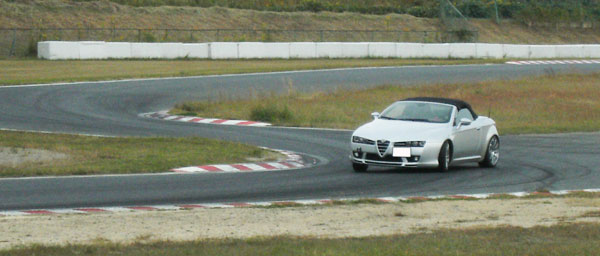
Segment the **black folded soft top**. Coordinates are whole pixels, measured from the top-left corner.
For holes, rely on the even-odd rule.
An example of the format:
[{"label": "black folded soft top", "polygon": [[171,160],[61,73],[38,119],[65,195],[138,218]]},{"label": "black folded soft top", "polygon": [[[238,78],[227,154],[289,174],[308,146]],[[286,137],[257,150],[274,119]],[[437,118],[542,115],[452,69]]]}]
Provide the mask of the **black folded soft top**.
[{"label": "black folded soft top", "polygon": [[408,98],[401,101],[418,101],[427,102],[440,103],[452,105],[456,106],[459,111],[462,109],[468,109],[476,120],[477,116],[478,117],[474,110],[471,107],[467,102],[461,100],[455,99],[444,98],[430,97],[416,97],[412,98]]}]

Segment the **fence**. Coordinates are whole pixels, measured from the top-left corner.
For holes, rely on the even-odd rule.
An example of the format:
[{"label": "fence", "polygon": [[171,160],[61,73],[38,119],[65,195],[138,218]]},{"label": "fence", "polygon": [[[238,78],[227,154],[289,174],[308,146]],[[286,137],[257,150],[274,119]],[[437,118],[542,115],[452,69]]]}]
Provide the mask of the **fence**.
[{"label": "fence", "polygon": [[236,29],[148,29],[126,28],[0,28],[0,57],[17,56],[35,56],[37,51],[37,41],[96,41],[119,42],[182,42],[186,43],[209,42],[239,42],[243,41],[272,42],[358,42],[366,41],[373,42],[413,42],[428,43],[451,42],[478,42],[478,32],[466,30],[456,31],[414,31],[392,30],[270,30],[266,29],[260,30]]}]

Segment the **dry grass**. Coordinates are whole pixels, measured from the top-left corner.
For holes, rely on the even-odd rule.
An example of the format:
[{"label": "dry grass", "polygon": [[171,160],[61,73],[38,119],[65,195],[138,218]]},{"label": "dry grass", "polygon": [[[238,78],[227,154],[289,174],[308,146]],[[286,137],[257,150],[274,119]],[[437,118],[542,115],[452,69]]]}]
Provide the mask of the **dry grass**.
[{"label": "dry grass", "polygon": [[172,112],[194,114],[205,117],[248,119],[252,116],[253,109],[268,107],[277,110],[288,108],[291,112],[291,118],[284,120],[274,119],[276,125],[295,126],[341,128],[353,129],[371,119],[370,112],[380,111],[395,101],[403,98],[419,96],[431,96],[456,98],[465,100],[471,104],[480,115],[487,115],[491,109],[491,115],[502,134],[529,133],[545,133],[600,130],[600,73],[590,75],[558,75],[528,78],[515,81],[495,81],[470,84],[426,85],[413,87],[395,86],[388,86],[358,91],[343,90],[332,93],[299,94],[292,91],[289,95],[258,97],[252,94],[253,100],[234,100],[218,102],[192,102],[179,104]]},{"label": "dry grass", "polygon": [[[248,29],[279,29],[372,30],[432,31],[438,29],[438,19],[418,18],[405,14],[369,15],[350,13],[270,12],[213,7],[209,8],[181,7],[132,7],[105,1],[79,2],[54,0],[14,1],[0,0],[0,23],[5,27],[57,27],[84,28],[88,27],[129,28],[181,28],[204,29],[225,28]],[[480,32],[479,41],[486,42],[550,43],[597,43],[600,39],[600,32],[596,30],[585,30],[541,28],[528,28],[511,21],[505,21],[500,27],[487,19],[471,19],[474,25]],[[414,38],[404,38],[400,36],[400,41],[415,40]],[[398,35],[391,35],[392,39],[397,40]],[[301,40],[303,35],[295,35]],[[237,39],[232,36],[231,40]]]},{"label": "dry grass", "polygon": [[162,241],[150,242],[143,239],[132,244],[122,244],[99,241],[95,244],[89,245],[44,246],[37,245],[0,251],[0,255],[10,255],[14,256],[25,255],[210,255],[487,255],[597,255],[600,251],[600,223],[576,223],[544,227],[523,228],[507,226],[494,228],[445,229],[427,233],[359,238],[322,239],[310,237],[261,237],[246,239],[211,239],[188,242],[180,242]]},{"label": "dry grass", "polygon": [[116,174],[127,173],[142,173],[165,172],[172,168],[208,164],[248,162],[247,157],[260,158],[267,157],[276,158],[280,155],[256,147],[247,145],[201,138],[109,138],[69,135],[0,131],[0,147],[40,149],[61,153],[68,157],[52,161],[34,161],[21,163],[17,165],[0,165],[0,176],[9,177],[52,175]]},{"label": "dry grass", "polygon": [[213,60],[129,60],[113,61],[109,60],[103,61],[56,61],[34,60],[0,60],[0,85],[7,85],[58,82],[87,81],[116,79],[205,75],[244,73],[316,69],[326,69],[348,67],[363,67],[417,65],[446,65],[474,63],[497,63],[503,60],[440,60],[420,59],[414,60],[392,59],[316,59],[311,60]]}]

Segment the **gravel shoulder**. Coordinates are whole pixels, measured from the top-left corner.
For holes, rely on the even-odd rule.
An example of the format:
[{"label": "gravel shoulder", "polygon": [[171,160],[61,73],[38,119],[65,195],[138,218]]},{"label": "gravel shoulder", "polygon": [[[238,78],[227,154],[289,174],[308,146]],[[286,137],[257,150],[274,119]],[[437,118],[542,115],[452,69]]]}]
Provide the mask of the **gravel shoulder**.
[{"label": "gravel shoulder", "polygon": [[544,198],[540,199],[503,199],[435,201],[416,203],[338,205],[334,206],[310,206],[279,208],[245,208],[201,209],[170,211],[100,213],[80,215],[53,215],[0,217],[0,248],[8,248],[21,245],[38,244],[83,244],[105,241],[126,243],[159,240],[183,241],[212,238],[243,238],[285,235],[336,238],[343,237],[358,237],[426,232],[446,228],[492,227],[507,225],[522,227],[545,226],[568,222],[600,222],[600,198]]}]

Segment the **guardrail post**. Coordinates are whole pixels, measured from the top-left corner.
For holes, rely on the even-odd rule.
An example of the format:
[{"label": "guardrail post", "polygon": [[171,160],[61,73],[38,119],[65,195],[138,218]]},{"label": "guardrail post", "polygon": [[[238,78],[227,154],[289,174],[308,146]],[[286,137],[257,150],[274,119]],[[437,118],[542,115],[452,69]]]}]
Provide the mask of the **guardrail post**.
[{"label": "guardrail post", "polygon": [[320,42],[324,42],[324,31],[322,30],[320,30]]},{"label": "guardrail post", "polygon": [[15,51],[14,47],[15,49],[16,37],[16,29],[13,29],[13,39],[11,44],[11,48],[9,54],[9,56],[13,56],[15,55]]},{"label": "guardrail post", "polygon": [[216,39],[217,42],[221,40],[219,40],[220,34],[220,29],[217,29],[216,32],[216,37],[217,41]]},{"label": "guardrail post", "polygon": [[142,37],[141,33],[141,29],[138,29],[138,42],[141,42],[141,37]]}]

